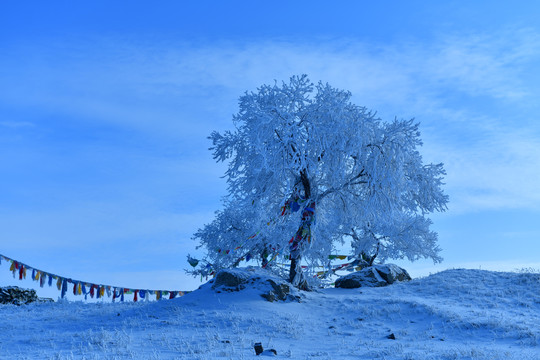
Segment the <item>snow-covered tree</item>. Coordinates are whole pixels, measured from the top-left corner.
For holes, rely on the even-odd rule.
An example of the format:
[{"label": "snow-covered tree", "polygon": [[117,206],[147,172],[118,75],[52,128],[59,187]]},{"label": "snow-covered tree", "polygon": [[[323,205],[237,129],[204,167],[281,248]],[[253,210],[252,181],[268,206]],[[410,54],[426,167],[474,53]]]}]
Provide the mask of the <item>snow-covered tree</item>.
[{"label": "snow-covered tree", "polygon": [[240,97],[240,110],[233,118],[235,130],[211,134],[213,156],[218,161],[230,161],[225,175],[229,186],[223,210],[217,212],[215,220],[193,235],[208,252],[206,258],[195,272],[203,274],[223,268],[235,266],[242,260],[259,259],[266,261],[291,259],[289,280],[298,287],[307,287],[300,263],[303,258],[310,269],[328,265],[328,257],[336,247],[350,241],[351,255],[368,260],[394,258],[406,258],[413,261],[419,258],[431,258],[436,262],[440,261],[437,235],[429,229],[431,221],[425,216],[435,211],[445,211],[448,199],[442,190],[443,164],[424,164],[417,148],[421,145],[419,125],[411,120],[382,121],[365,108],[350,103],[351,94],[322,83],[314,84],[305,75],[292,77],[288,83],[261,86],[256,92],[246,93]]}]

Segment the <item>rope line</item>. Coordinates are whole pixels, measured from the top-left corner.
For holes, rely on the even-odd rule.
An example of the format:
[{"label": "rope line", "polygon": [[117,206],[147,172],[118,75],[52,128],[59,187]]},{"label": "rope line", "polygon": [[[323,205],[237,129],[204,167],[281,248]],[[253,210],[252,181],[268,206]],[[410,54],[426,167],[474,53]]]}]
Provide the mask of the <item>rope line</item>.
[{"label": "rope line", "polygon": [[149,295],[155,295],[157,301],[166,298],[171,299],[183,296],[191,291],[150,290],[144,289],[135,289],[110,285],[98,284],[80,280],[72,279],[38,269],[19,261],[0,254],[0,266],[3,260],[11,264],[10,269],[14,278],[21,280],[26,279],[27,273],[31,271],[31,280],[39,282],[41,288],[46,284],[50,287],[53,286],[53,281],[60,292],[63,299],[72,284],[72,291],[74,295],[84,295],[86,301],[89,294],[92,299],[96,296],[97,300],[106,296],[110,299],[111,295],[113,303],[117,299],[122,302],[125,300],[125,295],[132,294],[134,303],[140,299],[149,299]]}]

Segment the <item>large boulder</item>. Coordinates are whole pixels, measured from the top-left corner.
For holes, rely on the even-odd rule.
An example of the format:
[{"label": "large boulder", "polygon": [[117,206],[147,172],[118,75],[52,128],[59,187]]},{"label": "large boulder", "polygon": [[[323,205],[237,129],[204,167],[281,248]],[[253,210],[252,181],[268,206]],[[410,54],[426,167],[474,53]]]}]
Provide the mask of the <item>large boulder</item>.
[{"label": "large boulder", "polygon": [[385,264],[383,265],[376,265],[375,268],[381,277],[389,284],[391,284],[397,281],[410,281],[411,277],[406,270],[394,264]]},{"label": "large boulder", "polygon": [[385,286],[392,284],[397,281],[409,281],[411,278],[406,270],[394,264],[383,264],[381,265],[375,265],[364,268],[357,272],[352,273],[337,279],[335,283],[335,287],[340,288],[378,287]]},{"label": "large boulder", "polygon": [[212,287],[213,290],[219,287],[225,288],[229,290],[240,290],[243,286],[251,278],[251,274],[245,269],[234,268],[236,269],[225,269],[218,271],[214,280]]},{"label": "large boulder", "polygon": [[243,268],[225,269],[218,271],[215,278],[213,279],[211,288],[217,292],[231,292],[240,291],[249,288],[255,289],[259,291],[261,296],[268,301],[272,302],[277,301],[299,301],[300,297],[298,291],[290,284],[286,281],[274,275],[268,271],[263,269],[252,267]]},{"label": "large boulder", "polygon": [[40,300],[36,294],[35,290],[29,289],[22,289],[16,286],[10,286],[8,287],[0,288],[0,304],[9,304],[20,305],[27,304]]}]

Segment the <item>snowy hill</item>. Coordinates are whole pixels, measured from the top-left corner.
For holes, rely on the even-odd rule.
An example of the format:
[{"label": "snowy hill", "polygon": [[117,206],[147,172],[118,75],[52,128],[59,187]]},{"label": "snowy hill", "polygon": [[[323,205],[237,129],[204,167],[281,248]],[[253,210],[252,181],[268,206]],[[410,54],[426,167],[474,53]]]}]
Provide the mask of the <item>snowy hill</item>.
[{"label": "snowy hill", "polygon": [[318,292],[303,293],[300,302],[268,302],[261,298],[258,288],[247,288],[238,292],[215,292],[209,284],[181,298],[163,301],[114,304],[101,303],[93,304],[64,302],[37,304],[18,307],[10,305],[0,306],[0,359],[256,359],[253,344],[260,341],[265,349],[275,349],[279,358],[302,359],[495,359],[540,359],[540,273],[504,273],[475,270],[448,270],[431,276],[383,288],[341,289],[328,289]]}]

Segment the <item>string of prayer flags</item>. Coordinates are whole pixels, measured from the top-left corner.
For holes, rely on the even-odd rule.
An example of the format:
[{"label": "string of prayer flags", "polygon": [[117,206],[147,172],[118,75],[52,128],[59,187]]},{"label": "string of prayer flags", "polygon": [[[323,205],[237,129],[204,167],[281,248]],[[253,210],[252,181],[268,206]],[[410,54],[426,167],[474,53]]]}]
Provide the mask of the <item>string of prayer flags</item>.
[{"label": "string of prayer flags", "polygon": [[40,288],[47,284],[50,288],[53,284],[53,280],[56,280],[56,287],[61,294],[61,298],[64,298],[67,292],[71,291],[75,296],[84,295],[86,301],[88,294],[92,298],[100,299],[105,297],[112,298],[113,303],[118,297],[122,303],[124,300],[124,294],[134,294],[133,300],[137,302],[138,298],[149,300],[149,294],[155,294],[157,300],[162,299],[163,295],[171,295],[167,298],[172,299],[178,296],[183,296],[189,292],[179,291],[151,290],[120,288],[108,285],[90,283],[63,277],[29,266],[21,262],[0,254],[0,264],[4,261],[10,263],[9,269],[12,273],[14,278],[18,276],[20,280],[26,279],[27,271],[31,274],[31,280],[39,282]]},{"label": "string of prayer flags", "polygon": [[[338,265],[332,267],[330,270],[317,272],[315,276],[320,277],[318,278],[324,277],[329,274],[331,273],[335,273],[337,271],[343,271],[343,270],[351,272],[352,271],[360,271],[363,267],[363,262],[361,259],[357,259],[351,262]],[[353,256],[335,255],[331,255],[328,257],[335,256],[339,259],[343,259],[347,258],[350,259],[354,258]]]}]

